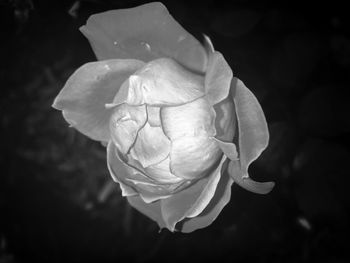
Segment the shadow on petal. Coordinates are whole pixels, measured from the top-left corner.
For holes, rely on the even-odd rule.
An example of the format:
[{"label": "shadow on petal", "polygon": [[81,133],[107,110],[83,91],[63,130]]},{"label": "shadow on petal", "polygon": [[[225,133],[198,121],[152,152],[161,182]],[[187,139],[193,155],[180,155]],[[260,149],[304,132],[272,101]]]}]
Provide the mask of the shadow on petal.
[{"label": "shadow on petal", "polygon": [[206,53],[201,43],[197,40],[177,23],[169,13],[164,5],[159,2],[153,2],[133,8],[125,9],[113,10],[93,15],[89,18],[86,25],[80,28],[83,34],[88,38],[97,57],[100,60],[115,58],[134,58],[142,60],[146,62],[162,57],[169,57],[175,59],[181,64],[195,71],[204,72],[207,62],[207,58]]}]

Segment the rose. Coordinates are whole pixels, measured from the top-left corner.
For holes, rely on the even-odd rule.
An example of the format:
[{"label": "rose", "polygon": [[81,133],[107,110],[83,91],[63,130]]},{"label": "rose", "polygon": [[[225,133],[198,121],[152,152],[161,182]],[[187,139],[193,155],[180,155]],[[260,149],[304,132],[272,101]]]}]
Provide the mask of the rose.
[{"label": "rose", "polygon": [[258,193],[267,193],[274,187],[272,182],[258,183],[248,177],[248,165],[258,157],[268,144],[268,129],[262,109],[254,96],[239,79],[233,77],[232,71],[222,55],[214,49],[210,39],[206,36],[204,47],[176,22],[161,3],[150,3],[136,8],[110,11],[91,16],[81,31],[88,38],[99,61],[88,63],[79,68],[69,79],[54,101],[53,107],[62,111],[64,117],[68,123],[82,133],[93,139],[107,144],[107,163],[112,178],[119,183],[123,196],[126,196],[131,205],[158,223],[161,228],[165,227],[172,231],[176,228],[184,232],[189,232],[206,226],[213,222],[230,199],[231,184],[235,182],[246,189]]}]

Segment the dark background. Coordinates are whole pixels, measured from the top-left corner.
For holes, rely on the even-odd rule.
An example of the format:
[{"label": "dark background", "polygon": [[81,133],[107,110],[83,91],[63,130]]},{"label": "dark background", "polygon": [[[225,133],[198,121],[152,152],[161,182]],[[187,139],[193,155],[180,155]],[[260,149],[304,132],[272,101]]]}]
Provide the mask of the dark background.
[{"label": "dark background", "polygon": [[217,50],[223,53],[236,75],[256,94],[265,112],[271,135],[270,146],[250,168],[251,176],[257,180],[274,180],[278,184],[269,195],[263,196],[250,193],[233,184],[231,201],[211,226],[190,234],[172,233],[166,230],[159,232],[156,224],[130,207],[120,193],[119,187],[112,183],[106,167],[105,148],[68,127],[60,113],[51,108],[53,100],[71,73],[84,62],[96,60],[88,42],[78,30],[91,14],[112,9],[131,7],[144,3],[139,1],[69,1],[1,0],[0,5],[1,32],[0,53],[1,98],[0,103],[1,146],[0,203],[0,262],[144,262],[158,260],[166,262],[221,260],[228,262],[349,262],[349,201],[350,125],[348,95],[350,72],[350,42],[348,9],[336,1],[307,5],[308,1],[234,1],[229,5],[214,0],[199,4],[185,1],[164,2],[175,19],[200,40],[203,32],[210,36]]}]

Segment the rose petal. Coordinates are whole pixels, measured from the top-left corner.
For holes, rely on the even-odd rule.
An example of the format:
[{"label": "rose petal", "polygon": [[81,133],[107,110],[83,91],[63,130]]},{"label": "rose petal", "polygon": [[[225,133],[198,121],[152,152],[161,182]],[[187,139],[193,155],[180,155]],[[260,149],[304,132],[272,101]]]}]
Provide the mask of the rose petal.
[{"label": "rose petal", "polygon": [[[115,181],[119,183],[122,190],[123,196],[140,195],[143,200],[147,203],[155,201],[160,199],[167,198],[171,192],[164,186],[160,186],[155,182],[145,175],[140,171],[135,169],[126,163],[125,162],[113,142],[109,142],[107,150],[107,156],[108,166],[112,177]],[[179,184],[172,184],[171,187],[179,186]]]},{"label": "rose petal", "polygon": [[215,52],[209,55],[208,67],[205,78],[205,89],[209,100],[212,105],[216,104],[224,99],[228,96],[230,90],[230,86],[233,74],[231,69],[225,60],[221,53],[215,51]]},{"label": "rose petal", "polygon": [[129,78],[129,86],[128,95],[125,102],[131,105],[140,105],[145,104],[153,106],[174,105],[181,105],[196,100],[204,95],[204,88],[203,86],[204,80],[203,76],[192,73],[173,60],[168,58],[161,58],[150,62],[144,67]]},{"label": "rose petal", "polygon": [[105,61],[88,63],[79,68],[68,80],[65,85],[56,98],[52,106],[58,110],[62,110],[64,119],[82,133],[95,140],[108,141],[110,138],[109,127],[109,120],[112,110],[105,108],[105,104],[112,102],[120,86],[131,74],[144,65],[142,61],[126,59],[126,60],[117,59],[115,60],[109,60]]},{"label": "rose petal", "polygon": [[216,133],[215,137],[220,140],[226,142],[232,142],[232,141],[234,137],[236,126],[236,114],[235,109],[232,98],[230,95],[229,97],[218,103],[213,107],[215,111],[215,125]]},{"label": "rose petal", "polygon": [[204,34],[204,47],[209,57],[210,55],[211,54],[215,52],[215,50],[213,44],[211,40],[208,36]]},{"label": "rose petal", "polygon": [[195,137],[185,137],[179,138],[173,141],[170,153],[170,169],[172,173],[179,177],[187,179],[194,179],[201,175],[204,176],[206,175],[205,171],[207,171],[220,157],[221,151],[217,144],[215,140],[209,138],[205,135],[199,135]]},{"label": "rose petal", "polygon": [[243,187],[251,191],[258,193],[265,193],[271,190],[274,184],[271,182],[262,185],[251,180],[248,175],[248,167],[261,153],[268,145],[269,137],[268,128],[264,114],[258,101],[248,88],[239,79],[234,78],[233,82],[234,96],[238,125],[239,157],[239,171],[237,171],[237,162],[230,163],[229,170],[231,171],[231,175],[236,182]]},{"label": "rose petal", "polygon": [[228,173],[223,173],[218,184],[215,194],[211,200],[206,208],[197,217],[191,218],[187,218],[182,221],[182,225],[180,231],[184,233],[188,233],[208,226],[216,219],[222,210],[230,200],[231,196],[231,188],[233,180]]},{"label": "rose petal", "polygon": [[160,204],[160,201],[158,201],[151,203],[146,204],[139,196],[131,196],[127,198],[130,205],[134,207],[136,209],[143,214],[147,216],[154,221],[158,223],[158,224],[161,229],[166,227],[164,226],[166,226],[162,216]]},{"label": "rose petal", "polygon": [[152,127],[161,127],[162,123],[161,125],[160,112],[160,108],[158,107],[147,106],[147,110],[148,122]]},{"label": "rose petal", "polygon": [[183,179],[179,177],[176,176],[170,172],[170,159],[169,157],[157,164],[149,166],[150,167],[145,168],[146,173],[153,179],[160,183],[168,184],[172,184],[177,183],[183,181]]},{"label": "rose petal", "polygon": [[238,185],[247,190],[258,194],[266,194],[270,192],[273,188],[275,184],[274,182],[257,182],[253,180],[249,177],[247,173],[245,174],[242,172],[241,167],[239,161],[231,161],[229,165],[228,170],[231,176]]},{"label": "rose petal", "polygon": [[160,162],[165,159],[169,155],[170,149],[170,140],[165,136],[161,127],[153,127],[146,123],[142,129],[138,133],[138,135],[135,143],[131,149],[130,152],[131,157],[140,162],[144,168],[145,168],[151,165],[156,164]]},{"label": "rose petal", "polygon": [[162,125],[164,132],[171,140],[175,140],[187,136],[196,136],[200,134],[208,134],[209,137],[215,134],[214,122],[215,118],[215,112],[213,108],[209,105],[208,101],[204,98],[200,98],[192,102],[180,106],[172,107],[163,107],[160,112]]},{"label": "rose petal", "polygon": [[191,35],[177,23],[169,13],[164,5],[159,2],[155,2],[128,9],[113,10],[93,15],[89,18],[86,25],[80,28],[82,32],[89,40],[95,53],[99,60],[114,58],[136,58],[147,62],[162,57],[170,57],[192,70],[204,72],[207,63],[207,59],[205,51],[202,45]]},{"label": "rose petal", "polygon": [[131,196],[138,195],[138,193],[131,187],[123,182],[125,177],[129,174],[126,167],[118,157],[115,150],[115,147],[112,141],[109,141],[108,145],[107,146],[107,165],[111,176],[115,182],[119,183],[122,192],[122,196]]},{"label": "rose petal", "polygon": [[218,183],[220,179],[222,166],[227,157],[223,156],[220,163],[212,173],[211,175],[200,180],[191,186],[179,192],[168,198],[161,201],[161,209],[163,217],[167,227],[170,231],[174,231],[176,223],[182,220],[187,217],[194,217],[201,213],[205,208],[208,204],[214,195]]},{"label": "rose petal", "polygon": [[126,161],[126,156],[121,155],[117,150],[116,152],[120,161],[127,167],[128,175],[124,180],[130,185],[132,185],[140,194],[144,194],[148,196],[153,195],[153,198],[160,199],[164,196],[167,196],[179,191],[187,186],[186,181],[184,180],[169,183],[156,181],[156,180],[152,178],[137,160],[130,158]]},{"label": "rose petal", "polygon": [[128,153],[128,152],[135,142],[136,139],[141,128],[145,126],[147,119],[146,105],[138,106],[130,106],[126,104],[122,104],[117,107],[114,112],[111,116],[109,129],[111,133],[111,137],[113,141],[117,146],[119,150],[124,154]]},{"label": "rose petal", "polygon": [[221,141],[216,138],[213,137],[213,138],[217,143],[220,148],[227,157],[231,160],[238,160],[238,155],[235,144],[234,143],[230,143]]}]

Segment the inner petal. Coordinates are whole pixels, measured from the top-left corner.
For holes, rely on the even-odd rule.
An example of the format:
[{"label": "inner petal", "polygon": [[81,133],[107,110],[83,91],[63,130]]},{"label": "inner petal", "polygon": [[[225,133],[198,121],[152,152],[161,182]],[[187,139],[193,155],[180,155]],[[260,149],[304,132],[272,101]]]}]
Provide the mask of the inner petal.
[{"label": "inner petal", "polygon": [[133,147],[131,148],[130,153],[131,157],[139,161],[142,165],[145,168],[153,164],[157,164],[163,160],[167,157],[170,151],[170,143],[169,139],[165,136],[161,127],[153,127],[146,123],[145,125],[138,133],[136,141]]},{"label": "inner petal", "polygon": [[118,106],[115,111],[112,115],[110,121],[110,130],[112,139],[118,148],[121,153],[126,154],[135,141],[138,132],[142,126],[146,123],[147,119],[146,106],[131,106],[124,104]]},{"label": "inner petal", "polygon": [[176,176],[170,172],[170,161],[169,157],[157,164],[153,165],[150,166],[145,169],[146,173],[153,179],[160,183],[167,183],[165,184],[172,183],[177,183],[184,180],[183,179]]},{"label": "inner petal", "polygon": [[146,104],[154,106],[173,105],[178,105],[190,102],[204,95],[204,77],[193,73],[184,68],[172,59],[162,58],[150,62],[144,67],[133,75],[129,77],[129,88],[126,102],[131,105],[135,105]]},{"label": "inner petal", "polygon": [[194,137],[182,137],[177,139],[172,142],[172,146],[170,154],[170,161],[171,159],[170,168],[171,172],[177,176],[188,179],[194,179],[202,177],[206,175],[207,170],[212,167],[216,161],[220,158],[222,152],[215,141],[204,134]]},{"label": "inner petal", "polygon": [[161,119],[164,131],[165,134],[172,140],[174,140],[186,136],[196,136],[204,132],[208,134],[208,136],[215,136],[215,128],[214,124],[215,118],[215,112],[213,108],[209,104],[207,100],[203,97],[196,100],[190,103],[184,105],[173,107],[163,107],[161,110]]},{"label": "inner petal", "polygon": [[216,114],[215,122],[216,134],[216,138],[226,142],[232,142],[234,136],[236,120],[236,115],[234,105],[232,99],[229,97],[224,100],[214,105],[214,107]]},{"label": "inner petal", "polygon": [[147,109],[148,122],[151,126],[155,127],[156,126],[161,126],[160,113],[160,108],[158,107],[148,106],[146,107]]}]

